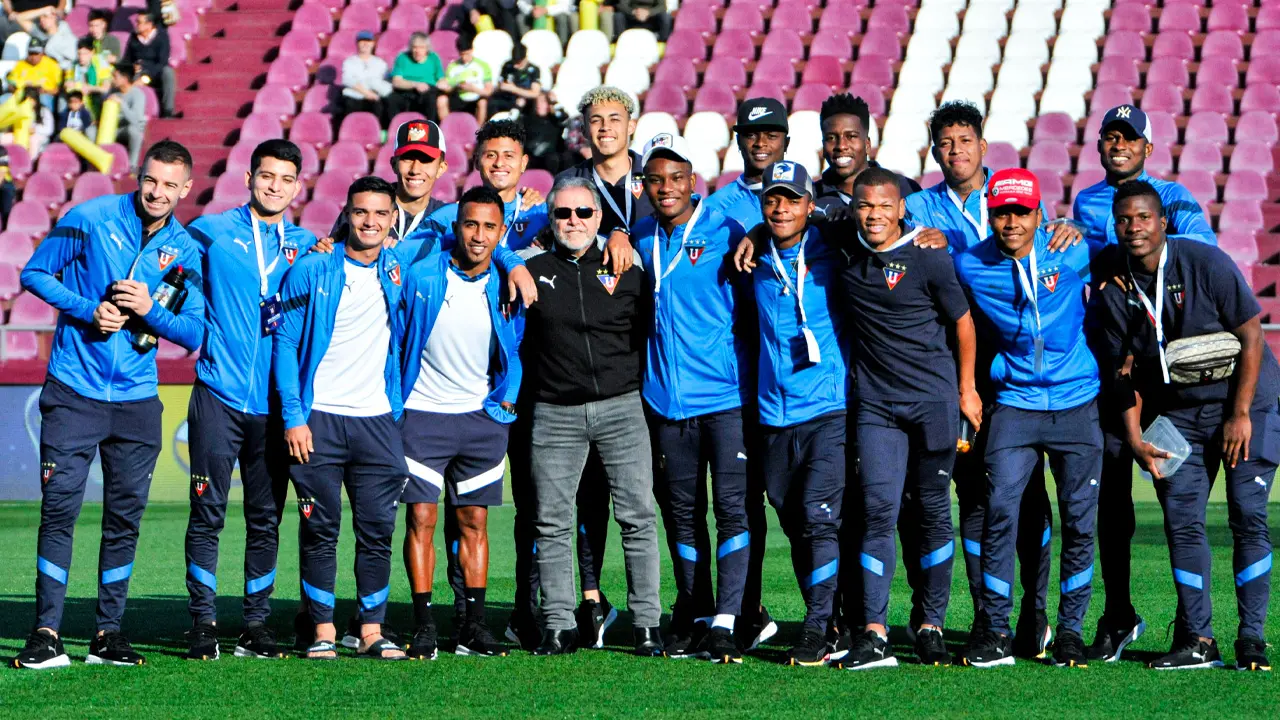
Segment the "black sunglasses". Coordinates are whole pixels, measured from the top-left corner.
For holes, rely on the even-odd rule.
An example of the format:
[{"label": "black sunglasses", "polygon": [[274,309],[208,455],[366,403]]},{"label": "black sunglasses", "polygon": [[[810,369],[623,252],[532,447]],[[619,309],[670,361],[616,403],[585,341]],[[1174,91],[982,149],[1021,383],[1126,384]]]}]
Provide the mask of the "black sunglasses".
[{"label": "black sunglasses", "polygon": [[575,208],[561,207],[554,208],[553,213],[554,218],[560,220],[566,220],[570,218],[571,214],[575,214],[580,219],[587,219],[592,217],[596,212],[595,208],[587,207],[584,206]]}]

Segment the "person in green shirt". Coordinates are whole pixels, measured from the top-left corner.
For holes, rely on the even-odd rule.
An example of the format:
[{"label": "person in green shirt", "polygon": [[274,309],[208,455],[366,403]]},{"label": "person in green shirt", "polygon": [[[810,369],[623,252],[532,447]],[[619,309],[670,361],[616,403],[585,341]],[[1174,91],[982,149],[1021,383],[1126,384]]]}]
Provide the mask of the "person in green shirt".
[{"label": "person in green shirt", "polygon": [[401,112],[411,111],[420,113],[428,119],[435,120],[438,86],[445,77],[444,69],[439,55],[432,51],[428,36],[420,31],[410,35],[408,50],[397,56],[391,72],[392,94],[387,100],[391,117]]},{"label": "person in green shirt", "polygon": [[471,40],[463,36],[459,36],[456,48],[459,54],[457,59],[449,64],[445,72],[445,78],[439,85],[440,94],[437,99],[437,110],[440,121],[453,112],[473,113],[479,122],[483,123],[487,117],[487,101],[493,90],[493,77],[490,68],[484,61],[474,57]]}]

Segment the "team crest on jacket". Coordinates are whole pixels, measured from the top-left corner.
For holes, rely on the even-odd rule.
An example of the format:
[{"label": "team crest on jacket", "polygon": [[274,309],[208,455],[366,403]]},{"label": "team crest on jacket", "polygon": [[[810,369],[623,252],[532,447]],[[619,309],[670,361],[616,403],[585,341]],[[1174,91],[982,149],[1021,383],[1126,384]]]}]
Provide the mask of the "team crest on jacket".
[{"label": "team crest on jacket", "polygon": [[192,477],[192,485],[195,493],[199,498],[209,488],[209,478],[201,475],[193,474]]},{"label": "team crest on jacket", "polygon": [[684,249],[691,263],[695,265],[698,260],[706,249],[706,241],[703,239],[696,240],[690,239],[685,239],[684,244]]},{"label": "team crest on jacket", "polygon": [[392,283],[398,287],[401,285],[401,266],[397,263],[389,268],[387,272],[388,276]]},{"label": "team crest on jacket", "polygon": [[1185,295],[1184,294],[1184,286],[1180,284],[1166,286],[1179,310],[1183,307]]},{"label": "team crest on jacket", "polygon": [[1050,292],[1053,293],[1056,289],[1061,271],[1054,270],[1053,272],[1042,274],[1039,278],[1040,283]]},{"label": "team crest on jacket", "polygon": [[630,191],[633,196],[638,199],[641,195],[643,191],[643,180],[641,176],[637,175],[632,177],[630,183]]},{"label": "team crest on jacket", "polygon": [[41,479],[43,484],[47,484],[56,468],[56,463],[52,462],[41,462]]},{"label": "team crest on jacket", "polygon": [[300,512],[304,518],[309,519],[313,511],[315,503],[314,498],[298,498],[298,507]]},{"label": "team crest on jacket", "polygon": [[902,263],[889,262],[883,269],[887,286],[892,291],[904,276],[907,271],[907,267]]},{"label": "team crest on jacket", "polygon": [[527,220],[518,220],[513,223],[513,228],[517,235],[523,235],[527,226]]},{"label": "team crest on jacket", "polygon": [[158,251],[158,260],[160,270],[165,270],[177,256],[178,252],[177,248],[169,246],[163,246]]},{"label": "team crest on jacket", "polygon": [[617,277],[606,270],[602,268],[597,271],[597,278],[608,292],[612,296],[617,284]]},{"label": "team crest on jacket", "polygon": [[282,246],[282,253],[286,260],[291,267],[298,255],[298,247],[289,245]]}]

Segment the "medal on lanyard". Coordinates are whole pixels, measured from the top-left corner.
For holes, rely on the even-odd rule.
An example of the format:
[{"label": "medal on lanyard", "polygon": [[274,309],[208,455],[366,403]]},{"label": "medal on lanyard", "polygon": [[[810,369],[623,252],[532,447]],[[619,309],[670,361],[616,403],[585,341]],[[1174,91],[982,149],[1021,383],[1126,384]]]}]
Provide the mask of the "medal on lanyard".
[{"label": "medal on lanyard", "polygon": [[397,214],[397,240],[403,240],[414,231],[426,214],[425,210],[414,217],[406,230],[404,217],[408,212],[397,202],[397,207],[399,211]]},{"label": "medal on lanyard", "polygon": [[[629,189],[624,189],[624,199],[625,213],[620,209],[614,200],[607,186],[593,166],[592,172],[594,182],[601,195],[608,204],[611,210],[619,217],[623,224],[629,226],[631,222],[632,212],[632,196]],[[629,161],[627,173],[625,177],[629,179],[632,173],[632,168]]]},{"label": "medal on lanyard", "polygon": [[946,191],[949,198],[964,218],[978,233],[978,242],[985,240],[989,233],[988,226],[988,208],[985,199],[985,191],[980,194],[980,205],[979,219],[974,219],[968,212],[960,198],[948,185]]},{"label": "medal on lanyard", "polygon": [[807,234],[801,241],[797,259],[797,280],[793,291],[790,277],[775,246],[771,241],[770,248],[775,274],[784,286],[782,295],[789,295],[794,294],[800,318],[800,328],[805,342],[808,359],[811,364],[819,364],[821,360],[820,350],[816,337],[807,324],[807,316],[803,302],[805,279],[807,272],[805,261],[805,246],[808,238]]},{"label": "medal on lanyard", "polygon": [[258,225],[258,220],[250,213],[250,221],[252,226],[260,284],[260,325],[263,336],[270,336],[281,326],[283,319],[283,306],[278,292],[268,298],[269,286],[269,277],[276,267],[283,251],[285,236],[283,218],[276,224],[281,238],[276,254],[269,266],[265,263],[263,244]]},{"label": "medal on lanyard", "polygon": [[1020,261],[1015,258],[1011,258],[1018,271],[1020,283],[1027,298],[1033,309],[1036,327],[1034,338],[1034,371],[1037,376],[1042,370],[1044,346],[1041,317],[1039,311],[1036,291],[1037,261],[1034,245],[1029,256],[1030,274],[1030,280]]},{"label": "medal on lanyard", "polygon": [[659,227],[656,223],[653,239],[653,247],[654,273],[655,283],[654,287],[655,305],[661,300],[659,295],[663,279],[672,273],[679,264],[684,254],[684,244],[690,238],[705,204],[699,202],[689,220],[684,227],[681,247],[677,249],[667,268],[663,271],[661,252],[661,242],[659,236]]},{"label": "medal on lanyard", "polygon": [[1162,315],[1165,285],[1164,281],[1168,247],[1167,241],[1161,251],[1155,286],[1156,299],[1154,305],[1138,284],[1133,276],[1131,268],[1129,272],[1129,280],[1155,329],[1159,357],[1164,383],[1169,385],[1170,379],[1166,357]]}]

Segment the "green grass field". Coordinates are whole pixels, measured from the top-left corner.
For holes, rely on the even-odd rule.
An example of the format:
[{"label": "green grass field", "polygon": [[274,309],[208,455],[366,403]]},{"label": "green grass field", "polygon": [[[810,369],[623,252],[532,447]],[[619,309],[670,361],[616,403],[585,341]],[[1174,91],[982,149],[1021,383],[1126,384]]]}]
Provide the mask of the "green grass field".
[{"label": "green grass field", "polygon": [[[1015,716],[1147,716],[1192,710],[1221,717],[1274,716],[1280,691],[1271,675],[1215,671],[1160,674],[1140,664],[1169,647],[1164,628],[1172,617],[1175,603],[1158,505],[1146,500],[1140,504],[1134,551],[1134,598],[1150,629],[1125,662],[1066,671],[1019,660],[1018,667],[986,671],[906,665],[898,669],[858,673],[781,666],[781,655],[796,632],[802,606],[789,566],[787,544],[779,529],[770,531],[764,600],[783,627],[777,641],[735,668],[688,660],[637,659],[624,652],[632,634],[625,613],[609,636],[610,648],[556,658],[535,658],[522,651],[503,659],[460,658],[444,654],[434,663],[384,663],[348,658],[326,665],[293,658],[277,662],[239,660],[227,652],[217,663],[184,662],[182,633],[188,628],[182,547],[187,511],[182,505],[152,505],[145,516],[124,630],[149,657],[146,668],[87,667],[82,662],[93,621],[99,506],[88,504],[80,518],[64,628],[73,668],[41,673],[0,670],[0,716],[97,717],[353,717],[667,717],[712,713],[716,717],[818,717],[880,714]],[[21,647],[33,619],[34,551],[39,510],[34,504],[0,503],[0,655],[8,659]],[[1216,627],[1227,663],[1231,663],[1236,621],[1225,506],[1215,503],[1210,512]],[[510,507],[492,514],[491,625],[503,628],[513,587]],[[290,511],[283,529],[274,621],[283,640],[288,640],[297,597],[296,518]],[[234,508],[222,541],[221,588],[242,588],[243,523]],[[971,619],[971,609],[958,556],[947,632],[950,643],[962,643]],[[397,536],[390,622],[403,630],[412,623]],[[611,540],[604,577],[605,592],[620,605],[625,596],[625,579],[616,535]],[[353,598],[351,535],[344,527],[338,597]],[[225,597],[219,603],[228,652],[239,627],[239,597]],[[899,567],[891,610],[892,623],[905,622],[908,597]],[[1087,621],[1086,640],[1090,639],[1105,590],[1096,572],[1094,608]],[[449,592],[437,591],[438,619],[448,623]],[[671,603],[670,563],[664,559],[664,602]],[[1280,538],[1280,507],[1272,504],[1272,537]],[[1268,637],[1280,635],[1274,602]],[[352,601],[340,606],[337,617],[347,617]],[[1058,587],[1056,565],[1050,587]]]}]

